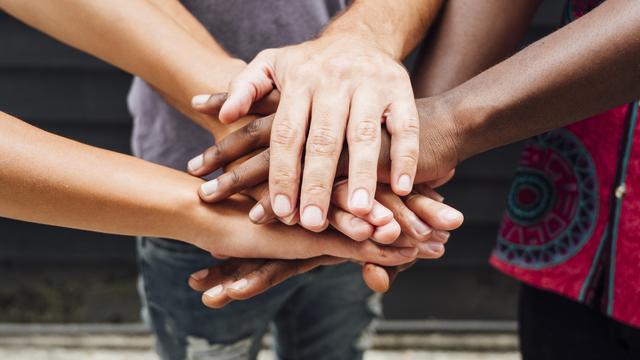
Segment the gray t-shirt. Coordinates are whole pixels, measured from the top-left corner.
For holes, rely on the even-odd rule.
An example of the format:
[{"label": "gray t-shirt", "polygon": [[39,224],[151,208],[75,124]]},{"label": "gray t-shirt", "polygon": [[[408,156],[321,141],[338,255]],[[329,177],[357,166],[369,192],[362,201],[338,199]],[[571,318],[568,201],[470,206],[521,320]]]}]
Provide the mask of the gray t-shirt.
[{"label": "gray t-shirt", "polygon": [[[305,41],[315,36],[335,13],[344,7],[346,0],[182,0],[183,3],[229,53],[248,62],[260,51],[267,48],[280,47]],[[214,143],[212,135],[175,110],[169,105],[140,78],[135,78],[129,93],[128,104],[134,120],[132,147],[135,155],[146,160],[184,171],[187,161]]]}]

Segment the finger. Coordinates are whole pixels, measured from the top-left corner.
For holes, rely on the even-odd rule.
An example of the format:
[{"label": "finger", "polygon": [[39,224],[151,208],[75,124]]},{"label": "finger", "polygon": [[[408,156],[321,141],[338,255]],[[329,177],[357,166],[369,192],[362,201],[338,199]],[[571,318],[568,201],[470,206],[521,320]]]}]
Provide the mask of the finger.
[{"label": "finger", "polygon": [[215,94],[207,94],[197,95],[193,97],[191,102],[192,108],[200,113],[208,115],[217,116],[222,106],[227,99],[228,93],[219,93]]},{"label": "finger", "polygon": [[331,193],[335,178],[337,164],[344,140],[344,135],[348,114],[347,91],[333,90],[318,91],[313,99],[312,110],[312,117],[306,145],[306,150],[300,198],[301,220],[301,226],[313,231],[319,231],[321,226],[325,222],[331,198]]},{"label": "finger", "polygon": [[343,210],[336,208],[331,208],[329,211],[329,221],[334,228],[355,241],[364,241],[370,238],[374,233],[374,228],[370,223]]},{"label": "finger", "polygon": [[274,89],[266,96],[259,101],[254,104],[250,110],[251,114],[262,115],[269,115],[275,113],[277,109],[280,99],[280,93],[278,90]]},{"label": "finger", "polygon": [[[376,200],[373,200],[372,210],[363,216],[358,216],[373,225],[378,226],[384,225],[390,222],[393,218],[392,212]],[[346,180],[338,182],[333,186],[332,199],[331,203],[338,208],[351,212],[349,209],[349,198],[348,185]]]},{"label": "finger", "polygon": [[455,174],[455,168],[449,171],[446,175],[438,179],[430,181],[425,184],[426,185],[434,189],[439,187],[443,185],[452,179]]},{"label": "finger", "polygon": [[267,117],[256,119],[243,127],[233,132],[222,139],[215,145],[209,148],[202,154],[195,157],[188,162],[188,169],[189,173],[195,176],[204,176],[229,163],[258,149],[263,148],[268,146],[272,123],[273,121],[273,116],[267,116]]},{"label": "finger", "polygon": [[244,274],[261,265],[264,260],[255,260],[231,259],[220,264],[192,273],[189,279],[189,285],[193,290],[200,291],[206,291],[212,287],[230,280],[234,281],[238,279]]},{"label": "finger", "polygon": [[216,202],[227,198],[230,196],[252,187],[265,181],[268,179],[269,163],[269,149],[267,149],[220,176],[217,178],[204,183],[199,188],[199,194],[202,200],[206,202]]},{"label": "finger", "polygon": [[[397,240],[401,233],[401,228],[398,222],[393,218],[389,223],[376,227],[371,239],[380,244],[392,244]],[[407,246],[412,246],[411,244]]]},{"label": "finger", "polygon": [[405,205],[423,221],[429,224],[433,227],[442,230],[453,230],[461,226],[461,225],[464,220],[463,214],[450,206],[432,199],[428,197],[417,194],[411,194],[405,200]]},{"label": "finger", "polygon": [[228,97],[220,109],[218,117],[223,124],[229,124],[248,114],[252,105],[270,93],[274,88],[273,78],[269,75],[273,73],[272,67],[274,50],[270,49],[261,52],[249,63],[245,69],[232,80],[229,86]]},{"label": "finger", "polygon": [[369,288],[375,292],[383,293],[387,291],[399,273],[407,269],[415,264],[415,261],[404,265],[393,267],[384,267],[374,264],[368,263],[363,265],[362,272],[363,279]]},{"label": "finger", "polygon": [[395,194],[386,186],[380,185],[376,196],[379,201],[393,213],[395,219],[398,223],[403,233],[413,240],[414,245],[429,239],[433,231],[431,226],[409,208],[405,204],[400,197]]},{"label": "finger", "polygon": [[271,260],[243,277],[244,281],[240,281],[239,286],[230,286],[226,288],[226,293],[231,299],[240,300],[244,300],[258,295],[288,279],[296,275],[310,271],[319,266],[334,265],[345,262],[346,260],[328,256],[324,256],[315,258],[303,260]]},{"label": "finger", "polygon": [[[213,116],[218,116],[222,106],[227,99],[228,93],[226,93],[196,95],[192,99],[192,107],[200,113]],[[268,115],[273,113],[276,111],[280,95],[277,90],[273,90],[263,98],[252,105],[249,111],[250,114],[255,115]]]},{"label": "finger", "polygon": [[349,153],[348,187],[349,199],[349,212],[359,216],[363,216],[371,212],[377,181],[378,158],[381,144],[381,119],[386,105],[375,92],[361,89],[355,92],[352,99],[347,131],[347,137]]},{"label": "finger", "polygon": [[387,120],[387,129],[391,136],[391,147],[390,151],[391,165],[391,186],[395,194],[403,196],[411,192],[416,171],[419,151],[419,123],[417,109],[413,98],[413,94],[410,89],[406,92],[411,94],[402,98],[404,99],[394,102],[389,108],[389,116]]},{"label": "finger", "polygon": [[428,184],[416,184],[414,187],[414,191],[419,194],[427,197],[439,202],[443,202],[444,198],[444,196],[443,196],[435,190]]},{"label": "finger", "polygon": [[270,143],[270,150],[269,185],[272,207],[277,216],[285,217],[293,213],[296,206],[300,181],[302,152],[306,133],[311,101],[309,94],[305,91],[294,94],[284,90],[281,100],[273,121]]},{"label": "finger", "polygon": [[[440,258],[444,255],[445,251],[445,247],[443,242],[439,242],[443,240],[430,240],[417,244],[418,252],[418,258],[423,259],[431,259],[431,260]],[[446,237],[448,238],[448,234]],[[446,242],[446,240],[443,241]]]},{"label": "finger", "polygon": [[342,240],[342,244],[348,249],[341,249],[334,247],[329,248],[326,254],[333,256],[351,259],[357,261],[374,263],[386,266],[395,266],[407,263],[415,260],[418,250],[413,247],[396,247],[379,245],[372,241],[368,241],[358,242],[350,240]]},{"label": "finger", "polygon": [[371,263],[363,264],[362,273],[363,279],[368,287],[373,291],[379,293],[383,293],[387,291],[390,287],[390,277],[388,272],[382,267]]}]

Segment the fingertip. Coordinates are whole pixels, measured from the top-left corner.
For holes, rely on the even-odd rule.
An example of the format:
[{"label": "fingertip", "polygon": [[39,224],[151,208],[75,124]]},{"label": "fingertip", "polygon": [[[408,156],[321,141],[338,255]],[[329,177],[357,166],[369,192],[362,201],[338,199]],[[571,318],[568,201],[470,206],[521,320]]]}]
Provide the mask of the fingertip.
[{"label": "fingertip", "polygon": [[392,188],[395,193],[400,196],[405,196],[410,194],[413,188],[413,177],[408,174],[401,174],[393,185]]},{"label": "fingertip", "polygon": [[461,226],[464,221],[464,215],[459,211],[451,207],[447,206],[438,212],[438,217],[442,222],[444,227],[446,227],[446,230],[452,230]]},{"label": "fingertip", "polygon": [[201,299],[203,304],[208,307],[213,308],[221,308],[227,303],[223,285],[219,284],[211,288],[203,293]]},{"label": "fingertip", "polygon": [[372,210],[369,214],[368,218],[372,223],[373,225],[380,226],[384,225],[388,223],[394,219],[393,212],[389,209],[383,205],[376,201],[375,201],[373,205]]},{"label": "fingertip", "polygon": [[351,236],[352,239],[356,241],[364,241],[372,237],[374,232],[374,227],[369,223],[359,218],[354,216],[350,221],[352,227],[353,233]]},{"label": "fingertip", "polygon": [[195,109],[200,109],[204,107],[207,103],[211,96],[210,94],[199,94],[201,95],[196,95],[192,97],[191,102],[191,106]]},{"label": "fingertip", "polygon": [[382,267],[369,263],[364,265],[362,271],[364,280],[366,285],[373,291],[379,293],[383,293],[389,290],[390,284],[390,280],[386,271]]},{"label": "fingertip", "polygon": [[394,242],[399,236],[401,232],[401,229],[399,224],[395,219],[390,222],[384,225],[377,227],[372,237],[374,241],[383,244],[390,244]]},{"label": "fingertip", "polygon": [[349,209],[351,213],[357,216],[365,216],[372,211],[372,205],[373,207],[370,194],[372,193],[367,189],[363,188],[359,188],[354,190],[349,199]]}]

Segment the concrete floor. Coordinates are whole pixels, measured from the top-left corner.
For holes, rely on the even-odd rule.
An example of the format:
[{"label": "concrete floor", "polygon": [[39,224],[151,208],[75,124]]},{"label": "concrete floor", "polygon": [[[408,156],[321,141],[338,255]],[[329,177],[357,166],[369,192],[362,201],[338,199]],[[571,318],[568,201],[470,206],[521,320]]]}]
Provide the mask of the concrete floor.
[{"label": "concrete floor", "polygon": [[[151,351],[121,350],[95,350],[54,348],[50,349],[22,349],[0,348],[0,359],[15,360],[148,360],[157,359]],[[412,359],[435,360],[515,360],[520,359],[516,352],[463,352],[441,351],[371,351],[365,356],[365,360],[384,360],[391,359],[395,360]],[[271,353],[267,351],[263,351],[259,356],[259,360],[273,360],[274,358]]]}]

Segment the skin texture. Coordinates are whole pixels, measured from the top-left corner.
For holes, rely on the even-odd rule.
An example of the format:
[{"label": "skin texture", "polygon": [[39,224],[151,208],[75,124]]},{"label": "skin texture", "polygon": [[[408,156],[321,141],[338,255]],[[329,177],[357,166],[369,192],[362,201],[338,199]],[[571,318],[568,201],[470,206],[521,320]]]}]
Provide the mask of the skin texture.
[{"label": "skin texture", "polygon": [[[418,88],[427,95],[442,94],[417,102],[422,119],[430,119],[432,128],[441,137],[427,138],[430,150],[429,155],[421,157],[418,173],[431,169],[438,173],[475,154],[562,126],[628,102],[640,97],[640,16],[640,2],[624,0],[608,0],[590,13],[467,81],[458,75],[474,76],[513,50],[515,40],[509,32],[521,34],[524,24],[513,24],[518,28],[510,28],[508,16],[491,17],[492,21],[464,21],[469,13],[483,14],[516,12],[511,15],[521,19],[529,19],[537,1],[524,2],[521,7],[512,7],[510,2],[461,0],[455,6],[447,7],[441,28],[460,29],[448,34],[438,31],[433,44],[423,60],[421,74],[430,74],[428,78],[415,78]],[[225,295],[231,299],[244,299],[272,287],[265,278],[291,276],[305,270],[305,262],[294,265],[283,261],[275,264],[267,261],[263,278],[251,278],[246,288],[224,290]],[[374,283],[372,287],[388,287],[390,278],[377,267],[365,268]],[[436,56],[446,59],[476,59],[475,63],[462,60],[454,62],[437,60]],[[189,282],[196,288],[193,277]],[[465,83],[450,90],[461,82]]]},{"label": "skin texture", "polygon": [[[371,211],[376,184],[376,167],[378,150],[380,146],[380,122],[383,118],[392,137],[391,168],[392,188],[399,196],[410,193],[415,173],[418,150],[418,129],[416,108],[408,74],[399,62],[418,42],[435,16],[442,1],[411,0],[392,4],[385,0],[355,1],[350,8],[330,24],[319,38],[299,45],[262,51],[230,84],[228,96],[219,113],[221,122],[229,123],[248,113],[252,104],[277,89],[281,95],[275,116],[270,144],[271,154],[269,185],[272,207],[278,216],[285,217],[295,212],[300,195],[301,224],[309,230],[321,231],[326,225],[331,192],[338,160],[346,134],[351,156],[349,167],[349,211],[361,216]],[[303,150],[305,167],[301,165]]]}]

